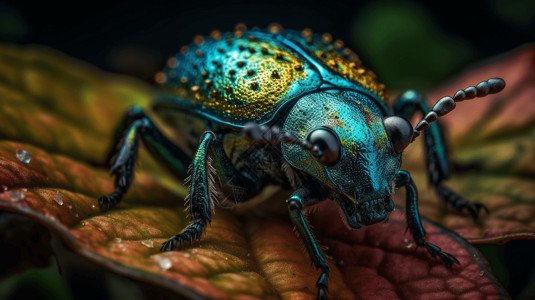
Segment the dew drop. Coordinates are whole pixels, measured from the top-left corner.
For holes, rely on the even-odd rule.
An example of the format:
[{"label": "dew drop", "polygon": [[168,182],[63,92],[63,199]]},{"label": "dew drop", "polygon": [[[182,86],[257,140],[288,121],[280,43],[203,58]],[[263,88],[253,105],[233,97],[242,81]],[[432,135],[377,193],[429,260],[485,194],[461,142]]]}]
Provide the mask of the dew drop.
[{"label": "dew drop", "polygon": [[31,159],[31,153],[25,150],[19,149],[17,147],[16,152],[16,158],[23,163],[27,164],[30,163]]},{"label": "dew drop", "polygon": [[184,257],[189,258],[191,255],[188,253],[184,253]]},{"label": "dew drop", "polygon": [[251,253],[247,253],[247,256],[250,257],[251,255]]},{"label": "dew drop", "polygon": [[63,200],[59,191],[57,191],[54,197],[54,199],[60,206],[63,205]]},{"label": "dew drop", "polygon": [[96,208],[95,205],[92,205],[92,208]]},{"label": "dew drop", "polygon": [[77,212],[75,215],[76,218],[79,218],[79,214]]},{"label": "dew drop", "polygon": [[81,224],[82,226],[86,226],[89,224],[85,221],[82,221]]},{"label": "dew drop", "polygon": [[485,272],[486,271],[480,271],[479,274],[480,277],[484,276]]},{"label": "dew drop", "polygon": [[145,246],[150,248],[154,248],[154,244],[152,240],[143,240],[141,243]]},{"label": "dew drop", "polygon": [[118,238],[114,238],[114,242],[119,244],[122,243],[122,239],[117,237]]},{"label": "dew drop", "polygon": [[194,253],[194,254],[198,252],[198,250],[194,248],[193,250],[192,248],[192,253]]},{"label": "dew drop", "polygon": [[68,208],[71,209],[73,208],[72,205],[68,205]]},{"label": "dew drop", "polygon": [[406,248],[408,249],[412,248],[413,244],[414,243],[410,242],[406,244]]},{"label": "dew drop", "polygon": [[25,196],[23,192],[18,190],[16,190],[11,192],[11,200],[16,202],[21,200],[25,199]]},{"label": "dew drop", "polygon": [[228,260],[228,257],[225,257],[225,260]]},{"label": "dew drop", "polygon": [[7,191],[8,189],[8,187],[4,185],[1,186],[3,191]]},{"label": "dew drop", "polygon": [[167,270],[171,268],[172,264],[170,260],[167,258],[162,258],[158,257],[157,260],[158,265],[163,269]]}]

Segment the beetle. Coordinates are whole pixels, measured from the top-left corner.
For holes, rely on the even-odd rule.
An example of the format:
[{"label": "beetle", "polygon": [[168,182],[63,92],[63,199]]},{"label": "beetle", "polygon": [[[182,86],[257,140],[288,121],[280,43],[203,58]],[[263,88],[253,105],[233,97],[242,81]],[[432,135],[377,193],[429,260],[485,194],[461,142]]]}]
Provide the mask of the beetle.
[{"label": "beetle", "polygon": [[[303,215],[304,207],[329,199],[339,205],[349,226],[356,229],[386,220],[394,206],[391,197],[395,189],[406,187],[406,214],[408,226],[417,245],[425,247],[431,256],[440,258],[448,268],[459,261],[424,239],[425,233],[419,216],[417,189],[409,173],[400,169],[403,150],[422,133],[425,140],[428,174],[432,185],[443,200],[461,210],[466,210],[475,220],[485,205],[464,200],[442,184],[451,175],[443,135],[436,119],[453,110],[458,102],[499,92],[506,86],[501,78],[493,78],[459,91],[452,97],[443,97],[430,109],[420,94],[410,90],[400,95],[390,108],[384,86],[378,82],[374,73],[364,68],[357,55],[327,34],[317,35],[306,29],[302,31],[284,30],[276,26],[267,30],[238,27],[234,33],[222,34],[216,30],[208,37],[197,36],[193,44],[182,48],[179,54],[170,58],[165,69],[155,77],[160,84],[152,109],[168,124],[178,129],[181,135],[181,145],[171,142],[140,107],[131,108],[120,123],[114,137],[115,150],[110,153],[110,173],[115,176],[114,192],[98,199],[99,206],[110,208],[119,202],[133,181],[134,167],[140,139],[154,157],[189,186],[189,193],[185,200],[189,208],[192,221],[187,227],[161,245],[160,251],[176,250],[186,241],[200,240],[218,201],[244,202],[256,195],[269,183],[293,189],[293,193],[286,201],[290,217],[304,243],[314,265],[321,273],[316,283],[318,299],[325,299],[328,285],[329,267]],[[418,112],[423,114],[423,119],[413,128],[409,120]]]}]

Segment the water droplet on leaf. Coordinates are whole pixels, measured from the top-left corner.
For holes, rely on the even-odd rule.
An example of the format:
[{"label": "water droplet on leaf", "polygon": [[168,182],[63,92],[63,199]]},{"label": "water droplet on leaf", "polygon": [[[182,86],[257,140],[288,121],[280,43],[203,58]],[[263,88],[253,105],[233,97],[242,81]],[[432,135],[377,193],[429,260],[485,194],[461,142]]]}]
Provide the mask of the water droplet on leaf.
[{"label": "water droplet on leaf", "polygon": [[23,163],[28,164],[31,160],[31,153],[25,150],[19,149],[17,147],[16,152],[16,158]]},{"label": "water droplet on leaf", "polygon": [[145,246],[150,248],[154,248],[154,244],[152,240],[143,240],[141,243]]},{"label": "water droplet on leaf", "polygon": [[16,190],[11,192],[11,200],[14,201],[19,201],[25,199],[25,196],[23,192],[18,190]]},{"label": "water droplet on leaf", "polygon": [[61,195],[59,191],[57,191],[54,197],[54,199],[60,206],[63,205],[63,201]]},{"label": "water droplet on leaf", "polygon": [[171,261],[167,258],[165,258],[157,257],[156,259],[158,264],[161,268],[166,270],[170,269],[172,265]]},{"label": "water droplet on leaf", "polygon": [[114,242],[117,243],[122,243],[122,239],[120,238],[114,238]]},{"label": "water droplet on leaf", "polygon": [[480,277],[484,276],[485,272],[486,271],[480,271],[479,274]]}]

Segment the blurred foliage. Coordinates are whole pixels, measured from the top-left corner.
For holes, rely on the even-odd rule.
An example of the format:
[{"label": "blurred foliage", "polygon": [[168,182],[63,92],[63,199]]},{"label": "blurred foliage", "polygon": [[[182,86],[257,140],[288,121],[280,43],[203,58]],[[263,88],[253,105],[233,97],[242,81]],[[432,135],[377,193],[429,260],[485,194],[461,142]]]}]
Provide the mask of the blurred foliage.
[{"label": "blurred foliage", "polygon": [[365,58],[364,60],[380,77],[390,89],[413,88],[429,88],[447,79],[455,71],[466,65],[474,56],[473,51],[469,43],[458,37],[449,35],[438,27],[422,7],[411,2],[406,1],[398,2],[381,2],[371,2],[364,10],[358,12],[352,28],[352,42],[359,47],[361,56]]}]

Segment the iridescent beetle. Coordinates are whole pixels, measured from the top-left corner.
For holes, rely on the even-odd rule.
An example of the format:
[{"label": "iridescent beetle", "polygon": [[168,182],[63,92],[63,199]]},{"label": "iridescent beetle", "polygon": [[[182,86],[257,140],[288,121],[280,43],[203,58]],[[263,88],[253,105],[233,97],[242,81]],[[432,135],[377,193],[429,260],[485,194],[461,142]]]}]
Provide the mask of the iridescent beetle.
[{"label": "iridescent beetle", "polygon": [[[237,28],[236,32],[224,36],[216,30],[208,38],[196,37],[195,44],[182,49],[181,53],[169,59],[166,69],[157,75],[157,81],[163,83],[153,107],[163,120],[182,132],[182,145],[178,146],[167,139],[139,107],[132,108],[120,124],[115,136],[116,151],[112,153],[111,172],[116,178],[114,192],[99,199],[100,206],[111,207],[119,202],[131,184],[139,139],[143,141],[150,152],[175,174],[189,185],[188,202],[192,220],[190,225],[161,245],[161,251],[174,250],[184,242],[198,240],[211,220],[211,213],[218,196],[225,195],[228,201],[243,202],[258,194],[268,183],[294,188],[294,192],[287,201],[290,218],[304,242],[314,265],[322,272],[317,282],[318,298],[325,300],[329,267],[302,214],[302,208],[326,199],[334,200],[341,208],[350,227],[358,228],[385,220],[394,207],[391,197],[396,188],[406,187],[407,224],[417,245],[425,247],[433,257],[439,256],[448,267],[458,262],[456,258],[424,240],[425,232],[421,224],[417,203],[417,190],[408,172],[400,170],[402,151],[424,131],[430,181],[440,197],[460,210],[465,209],[476,219],[484,205],[465,201],[441,184],[449,175],[449,166],[441,132],[435,120],[456,108],[456,102],[499,92],[506,85],[502,79],[494,78],[457,92],[453,97],[443,97],[430,110],[420,95],[412,91],[405,92],[395,101],[392,112],[387,105],[384,85],[378,83],[373,72],[364,69],[357,56],[339,41],[333,43],[330,34],[317,35],[308,30],[301,32],[281,29],[274,26],[269,30]],[[413,129],[408,120],[417,112],[421,112],[425,118]]]}]

